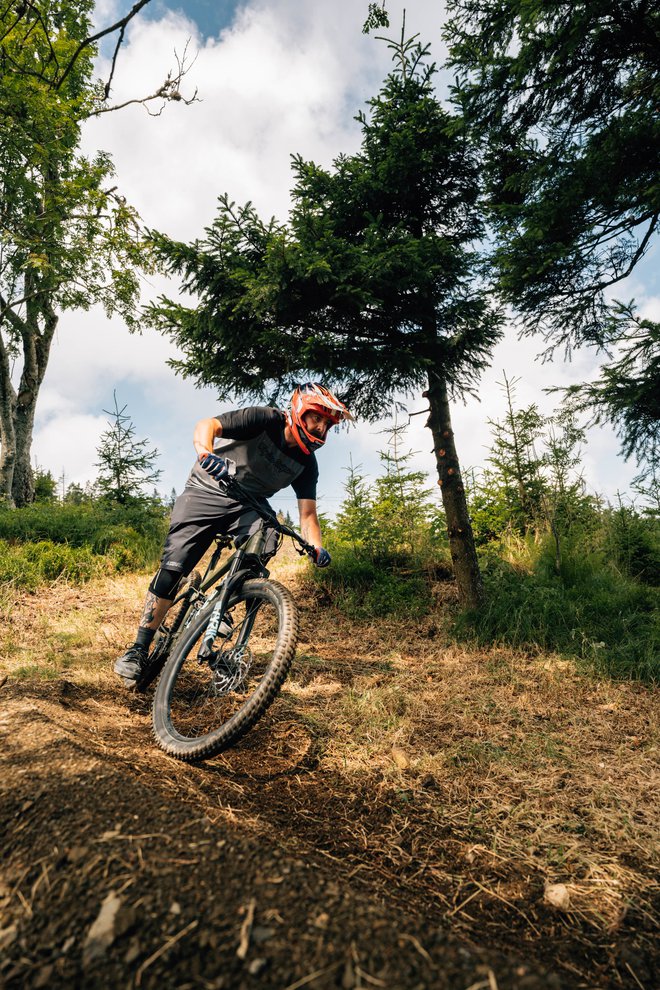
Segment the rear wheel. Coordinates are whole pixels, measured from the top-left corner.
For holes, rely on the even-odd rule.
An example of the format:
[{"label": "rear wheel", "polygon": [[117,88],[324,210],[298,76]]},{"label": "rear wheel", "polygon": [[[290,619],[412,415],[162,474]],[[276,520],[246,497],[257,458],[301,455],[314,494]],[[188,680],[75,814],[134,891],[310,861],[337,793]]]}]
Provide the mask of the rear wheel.
[{"label": "rear wheel", "polygon": [[219,635],[211,645],[210,656],[200,662],[198,656],[211,615],[212,605],[204,609],[183,633],[168,659],[155,692],[153,707],[153,727],[156,740],[167,753],[180,759],[190,761],[206,759],[231,746],[258,720],[275,698],[285,678],[295,654],[298,630],[297,610],[290,592],[276,581],[256,579],[245,582],[230,603],[231,627],[227,635]]}]

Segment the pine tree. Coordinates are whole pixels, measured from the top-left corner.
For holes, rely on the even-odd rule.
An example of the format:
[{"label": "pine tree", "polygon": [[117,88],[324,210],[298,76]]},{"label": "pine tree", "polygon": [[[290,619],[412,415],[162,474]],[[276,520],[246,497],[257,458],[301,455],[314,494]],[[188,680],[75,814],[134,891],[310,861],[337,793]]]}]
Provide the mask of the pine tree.
[{"label": "pine tree", "polygon": [[391,44],[395,66],[378,95],[369,102],[369,113],[359,115],[363,143],[357,155],[338,157],[330,171],[294,156],[295,187],[289,224],[264,223],[250,204],[237,209],[227,196],[221,198],[219,214],[203,241],[188,246],[154,234],[155,249],[170,271],[183,276],[185,288],[200,299],[195,310],[163,298],[149,311],[156,326],[172,335],[184,355],[174,366],[199,381],[267,401],[284,393],[297,381],[317,377],[341,390],[343,398],[357,413],[373,421],[389,410],[401,393],[425,396],[459,594],[463,603],[477,605],[482,589],[451,420],[450,398],[473,391],[500,332],[500,321],[479,278],[479,260],[473,246],[484,230],[478,205],[479,181],[477,165],[456,120],[443,110],[433,90],[434,66],[428,63],[426,48],[403,38]]},{"label": "pine tree", "polygon": [[157,449],[147,450],[148,439],[135,440],[135,427],[126,412],[126,405],[119,409],[115,392],[113,392],[114,411],[102,410],[113,419],[108,422],[109,429],[103,434],[97,452],[99,460],[95,465],[100,468],[97,484],[102,496],[109,500],[124,504],[143,499],[145,486],[155,484],[162,472],[154,468],[155,461],[159,455]]},{"label": "pine tree", "polygon": [[375,525],[370,487],[364,475],[360,473],[361,465],[354,466],[351,456],[349,465],[346,469],[348,474],[345,484],[345,496],[337,516],[336,527],[355,555],[367,556],[370,560],[374,560],[374,541]]},{"label": "pine tree", "polygon": [[505,418],[501,421],[487,420],[492,429],[491,453],[487,461],[491,468],[491,480],[500,484],[509,510],[511,522],[518,531],[522,533],[539,521],[542,512],[543,480],[541,473],[543,458],[537,450],[537,445],[542,435],[545,420],[534,403],[524,409],[514,409],[515,386],[520,379],[508,379],[504,372],[504,380],[500,384],[506,395],[507,407]]},{"label": "pine tree", "polygon": [[45,471],[37,465],[35,465],[34,474],[34,501],[44,503],[53,503],[57,501],[57,482],[50,470]]},{"label": "pine tree", "polygon": [[388,555],[401,556],[404,560],[420,562],[422,554],[428,555],[428,535],[432,506],[430,500],[430,490],[426,487],[428,478],[425,472],[410,470],[409,463],[414,455],[414,451],[401,452],[401,442],[407,430],[407,424],[395,425],[386,431],[389,439],[387,449],[379,453],[386,472],[376,480],[371,509],[379,538],[378,552],[382,558]]},{"label": "pine tree", "polygon": [[659,466],[658,427],[660,420],[660,326],[640,319],[632,304],[611,303],[612,289],[630,275],[656,239],[660,225],[660,117],[657,110],[660,99],[660,12],[657,4],[641,0],[607,0],[567,3],[562,0],[448,0],[449,20],[445,30],[450,47],[450,66],[457,71],[453,94],[473,137],[485,149],[484,168],[496,243],[493,259],[502,296],[519,314],[524,332],[541,335],[549,350],[590,343],[606,348],[612,356],[598,381],[571,390],[597,419],[612,423],[620,435],[624,457],[634,455],[652,469]]}]

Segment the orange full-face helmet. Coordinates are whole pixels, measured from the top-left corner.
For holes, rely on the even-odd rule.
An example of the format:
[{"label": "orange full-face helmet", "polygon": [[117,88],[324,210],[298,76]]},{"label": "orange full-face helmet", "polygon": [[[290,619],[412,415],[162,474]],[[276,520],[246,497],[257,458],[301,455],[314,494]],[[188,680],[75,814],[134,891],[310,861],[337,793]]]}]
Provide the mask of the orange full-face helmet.
[{"label": "orange full-face helmet", "polygon": [[325,437],[321,438],[309,433],[302,418],[306,412],[313,411],[330,420],[335,425],[344,420],[353,420],[353,417],[345,405],[323,385],[315,383],[306,383],[296,388],[291,399],[291,405],[288,417],[290,427],[296,441],[301,449],[308,454],[322,446],[325,442]]}]

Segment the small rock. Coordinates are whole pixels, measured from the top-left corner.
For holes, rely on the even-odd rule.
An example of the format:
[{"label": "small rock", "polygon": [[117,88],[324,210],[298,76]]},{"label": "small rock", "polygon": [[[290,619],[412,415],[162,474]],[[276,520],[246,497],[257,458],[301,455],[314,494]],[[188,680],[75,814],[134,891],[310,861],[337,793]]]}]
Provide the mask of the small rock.
[{"label": "small rock", "polygon": [[409,769],[411,765],[410,759],[405,751],[401,747],[393,746],[391,752],[392,757],[397,766],[402,770]]},{"label": "small rock", "polygon": [[77,863],[85,858],[90,854],[87,848],[83,846],[74,846],[67,850],[66,855],[67,859],[73,864]]},{"label": "small rock", "polygon": [[568,910],[570,906],[570,895],[567,887],[563,884],[546,884],[544,892],[544,898],[545,902],[561,910]]},{"label": "small rock", "polygon": [[181,906],[177,901],[173,901],[170,906],[169,913],[177,916],[181,914]]},{"label": "small rock", "polygon": [[269,940],[271,938],[276,934],[275,929],[263,926],[255,926],[252,930],[251,937],[254,942],[259,944]]},{"label": "small rock", "polygon": [[115,921],[122,903],[116,892],[110,891],[102,903],[98,916],[88,931],[83,947],[82,960],[83,967],[86,967],[103,955],[112,944],[115,938]]}]

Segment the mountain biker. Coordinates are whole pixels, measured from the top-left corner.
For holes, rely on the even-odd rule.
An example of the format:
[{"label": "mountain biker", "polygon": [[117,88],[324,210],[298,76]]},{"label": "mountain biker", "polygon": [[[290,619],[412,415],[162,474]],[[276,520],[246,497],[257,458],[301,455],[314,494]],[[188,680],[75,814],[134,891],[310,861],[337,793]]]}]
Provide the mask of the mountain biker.
[{"label": "mountain biker", "polygon": [[[201,419],[195,426],[193,441],[197,457],[183,491],[174,504],[159,569],[150,583],[134,644],[115,662],[114,670],[130,688],[135,685],[148,658],[148,652],[156,631],[170,607],[179,586],[208,549],[217,533],[243,539],[260,524],[261,516],[223,493],[217,482],[232,477],[268,509],[267,498],[291,484],[298,499],[301,534],[315,547],[314,562],[319,568],[330,564],[330,554],[323,547],[316,505],[318,470],[315,451],[323,445],[332,426],[353,418],[344,404],[323,385],[308,382],[295,389],[288,411],[258,406],[231,411],[214,418]],[[267,555],[276,549],[277,534],[270,529],[266,551]]]}]

